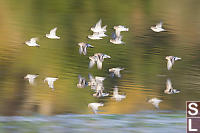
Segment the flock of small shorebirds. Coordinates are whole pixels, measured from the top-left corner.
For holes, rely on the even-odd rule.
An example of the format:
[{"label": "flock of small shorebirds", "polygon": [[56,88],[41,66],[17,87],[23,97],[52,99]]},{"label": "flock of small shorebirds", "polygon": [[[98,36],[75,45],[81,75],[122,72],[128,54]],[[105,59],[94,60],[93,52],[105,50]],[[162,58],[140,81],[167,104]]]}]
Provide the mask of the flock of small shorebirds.
[{"label": "flock of small shorebirds", "polygon": [[[85,78],[79,75],[79,81],[77,85],[78,88],[83,88],[87,86],[90,86],[93,91],[96,92],[92,95],[95,97],[102,97],[109,96],[109,93],[103,93],[104,89],[103,82],[105,79],[105,77],[99,77],[97,76],[93,77],[93,76],[89,74],[89,82],[87,82]],[[108,25],[102,26],[102,21],[101,19],[90,29],[93,33],[92,35],[88,35],[88,38],[94,40],[98,40],[102,39],[108,35],[105,34],[107,26]],[[102,69],[103,61],[107,58],[111,58],[111,56],[101,53],[95,53],[94,56],[89,56],[90,61],[89,64],[89,68],[92,68],[96,63],[98,70]],[[122,40],[121,32],[124,31],[129,31],[129,29],[124,26],[120,25],[113,27],[115,31],[112,35],[112,39],[110,39],[110,42],[114,44],[125,44]],[[179,90],[173,89],[172,84],[170,79],[167,79],[166,84],[166,88],[163,93],[170,94],[175,94],[180,92]],[[173,65],[177,60],[181,60],[181,58],[173,56],[166,56],[167,64],[167,70],[171,70]],[[87,43],[81,42],[77,44],[81,47],[79,47],[79,53],[85,55],[87,54],[87,48],[93,48],[93,46]],[[119,94],[117,86],[116,85],[113,89],[113,94],[112,99],[114,99],[117,101],[121,101],[121,100],[126,98],[126,95],[121,95]],[[115,77],[120,78],[121,76],[120,71],[125,69],[120,67],[119,67],[108,69],[111,74],[111,77]],[[97,114],[99,106],[103,106],[105,104],[101,103],[89,103],[87,107],[91,108],[94,113]],[[49,87],[53,89],[54,89],[54,82],[59,78],[50,77],[46,77],[43,82],[47,82]],[[56,28],[52,29],[49,34],[46,34],[46,37],[50,39],[59,39],[61,38],[56,35],[57,26]],[[152,31],[157,32],[167,31],[166,30],[162,28],[162,21],[154,26],[150,27]],[[33,47],[39,47],[40,45],[35,42],[39,39],[37,38],[31,38],[30,40],[25,42],[26,45]],[[159,107],[159,103],[163,101],[162,100],[157,98],[151,98],[153,99],[148,99],[148,102],[154,105],[154,107],[158,109]],[[28,74],[23,78],[27,79],[32,86],[34,83],[35,78],[39,76],[40,75]]]}]

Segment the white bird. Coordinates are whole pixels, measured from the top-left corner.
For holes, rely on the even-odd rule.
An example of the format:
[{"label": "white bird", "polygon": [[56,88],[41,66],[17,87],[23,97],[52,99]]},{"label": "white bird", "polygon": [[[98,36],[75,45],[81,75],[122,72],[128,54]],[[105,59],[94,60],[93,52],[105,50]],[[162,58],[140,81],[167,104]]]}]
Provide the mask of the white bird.
[{"label": "white bird", "polygon": [[122,40],[122,36],[120,35],[121,36],[117,36],[115,32],[114,34],[113,32],[112,39],[110,39],[110,42],[114,44],[124,44],[124,42]]},{"label": "white bird", "polygon": [[104,105],[103,103],[90,103],[89,102],[88,107],[91,108],[94,114],[98,114],[96,113],[100,110],[97,109],[101,106],[105,106]]},{"label": "white bird", "polygon": [[115,32],[117,37],[118,36],[119,37],[120,36],[120,32],[123,31],[129,31],[129,28],[125,28],[127,27],[120,25],[118,26],[114,26]]},{"label": "white bird", "polygon": [[90,47],[88,48],[93,48],[93,46],[87,43],[82,42],[77,44],[80,46],[79,49],[79,53],[85,55],[87,54],[87,48]]},{"label": "white bird", "polygon": [[102,24],[102,20],[101,19],[94,25],[96,26],[91,27],[91,31],[96,32],[106,32],[106,29],[107,25],[106,25],[102,27],[101,26]]},{"label": "white bird", "polygon": [[44,79],[44,82],[48,81],[46,82],[48,82],[48,86],[53,89],[54,89],[54,82],[59,78],[47,77]]},{"label": "white bird", "polygon": [[121,95],[118,93],[118,89],[116,85],[114,88],[113,95],[113,97],[111,97],[117,101],[121,101],[121,100],[126,98],[126,95]]},{"label": "white bird", "polygon": [[25,42],[26,45],[33,47],[39,47],[41,45],[39,45],[35,42],[39,39],[37,38],[31,38],[30,40]]},{"label": "white bird", "polygon": [[104,89],[103,84],[104,79],[105,81],[105,77],[103,77],[95,76],[95,78],[90,74],[89,73],[89,78],[90,82],[88,82],[88,85],[91,86],[91,89],[96,91],[101,90],[103,90]]},{"label": "white bird", "polygon": [[170,79],[167,79],[166,84],[166,90],[165,88],[164,93],[169,94],[175,94],[181,92],[179,90],[173,89],[172,84]]},{"label": "white bird", "polygon": [[158,109],[159,107],[159,103],[163,101],[157,98],[153,98],[147,101],[155,106],[154,107]]},{"label": "white bird", "polygon": [[97,87],[95,89],[96,93],[94,94],[93,95],[93,96],[98,97],[102,97],[109,96],[109,93],[105,93],[103,92],[104,88],[103,83],[97,83],[95,87]]},{"label": "white bird", "polygon": [[175,62],[175,61],[180,60],[181,60],[181,58],[173,56],[166,56],[167,64],[167,69],[170,70],[171,70],[172,67]]},{"label": "white bird", "polygon": [[112,58],[110,56],[102,53],[95,53],[94,56],[90,56],[89,58],[90,60],[89,64],[89,68],[92,68],[97,62],[97,67],[98,69],[102,69],[102,64],[105,58]]},{"label": "white bird", "polygon": [[92,35],[88,35],[88,38],[93,40],[97,40],[104,39],[102,38],[103,36],[101,35],[105,33],[103,33],[99,34],[98,32],[94,32]]},{"label": "white bird", "polygon": [[27,74],[24,78],[24,79],[28,79],[29,82],[32,86],[34,83],[35,78],[39,76],[40,75]]},{"label": "white bird", "polygon": [[116,67],[118,68],[113,68],[109,69],[109,73],[110,71],[112,73],[112,77],[114,77],[114,75],[117,77],[121,77],[120,71],[123,70],[124,70],[124,68]]},{"label": "white bird", "polygon": [[93,55],[97,57],[97,62],[96,60],[97,64],[97,68],[99,69],[102,69],[102,64],[104,60],[104,59],[108,58],[112,58],[110,56],[102,53],[96,53]]},{"label": "white bird", "polygon": [[161,22],[157,24],[155,25],[157,26],[151,26],[151,30],[153,30],[155,32],[159,32],[166,31],[166,30],[162,28],[163,23]]},{"label": "white bird", "polygon": [[90,73],[89,76],[90,82],[88,82],[88,85],[92,87],[90,88],[96,92],[96,93],[93,94],[93,96],[98,97],[102,97],[109,96],[109,93],[104,93],[103,91],[104,89],[103,82],[105,79],[105,77],[94,76],[96,77],[94,78]]},{"label": "white bird", "polygon": [[87,84],[87,83],[84,77],[82,77],[79,75],[78,79],[79,77],[79,83],[77,85],[78,88],[83,88],[88,85]]},{"label": "white bird", "polygon": [[56,33],[57,27],[56,27],[52,29],[49,34],[46,34],[46,37],[50,39],[59,39],[61,38],[57,36]]}]

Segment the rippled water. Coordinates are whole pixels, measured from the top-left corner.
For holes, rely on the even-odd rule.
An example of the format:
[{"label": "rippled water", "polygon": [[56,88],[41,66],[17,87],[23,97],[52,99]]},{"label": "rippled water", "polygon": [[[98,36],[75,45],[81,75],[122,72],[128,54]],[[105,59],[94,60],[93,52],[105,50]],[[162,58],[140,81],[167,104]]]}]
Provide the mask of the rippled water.
[{"label": "rippled water", "polygon": [[[62,124],[68,125],[64,119],[74,119],[74,121],[81,121],[78,130],[85,126],[85,121],[96,123],[97,127],[90,127],[97,129],[107,130],[104,124],[102,118],[109,117],[114,117],[116,124],[112,126],[114,131],[115,125],[121,132],[120,126],[125,126],[127,131],[135,131],[139,128],[144,126],[144,131],[153,130],[152,126],[157,130],[175,126],[180,127],[181,132],[184,128],[184,113],[171,113],[170,115],[178,117],[174,119],[178,124],[173,125],[173,121],[170,121],[171,116],[165,117],[168,113],[162,114],[157,114],[154,107],[146,101],[150,98],[156,97],[163,100],[160,104],[160,111],[166,111],[173,112],[185,110],[185,101],[190,100],[199,100],[200,94],[199,81],[200,59],[199,61],[200,39],[200,16],[197,15],[200,11],[199,5],[200,1],[194,0],[187,1],[187,0],[164,1],[156,0],[147,1],[141,0],[129,0],[125,2],[121,0],[106,0],[96,1],[90,0],[86,1],[76,0],[20,0],[0,0],[0,7],[0,85],[0,116],[19,116],[24,115],[33,116],[31,123],[36,127],[41,125],[41,130],[49,128],[48,124],[51,119],[58,125],[57,129],[62,132],[66,129],[73,130],[70,126],[62,127]],[[103,25],[108,25],[108,31],[105,33],[110,36],[113,31],[112,27],[116,25],[124,25],[129,27],[129,32],[122,32],[124,45],[114,45],[109,42],[110,37],[106,37],[102,40],[91,40],[87,39],[87,35],[92,34],[89,30],[100,18],[103,20]],[[93,92],[89,87],[83,88],[77,88],[78,79],[78,75],[83,75],[88,81],[88,74],[106,77],[104,84],[105,92],[110,93],[110,97],[96,98],[92,96]],[[105,53],[113,58],[104,61],[103,70],[97,70],[97,68],[88,69],[89,57],[98,52]],[[102,115],[89,117],[92,115],[76,115],[56,116],[60,114],[88,114],[93,112],[87,107],[90,102],[103,102],[104,106],[101,110],[100,114],[121,114],[119,115]],[[175,63],[172,71],[167,71],[165,56],[172,55],[183,58]],[[78,42],[86,42],[91,44],[95,47],[88,50],[88,54],[84,56],[78,54]],[[172,95],[168,95],[164,93],[167,78],[171,79],[174,88],[182,91],[178,94]],[[124,67],[121,78],[111,78],[109,74],[108,69],[114,67]],[[119,102],[112,100],[113,88],[116,84],[119,89],[119,93],[126,95],[126,99]],[[3,130],[19,128],[24,125],[23,119],[29,119],[29,117],[20,117],[22,121],[10,128],[9,123],[4,121],[5,117],[1,117],[2,121],[0,125],[5,126]],[[43,81],[46,76],[60,78],[55,83],[55,91],[51,90]],[[40,48],[30,48],[23,43],[32,37],[39,37],[39,42]],[[53,27],[58,27],[57,34],[62,38],[59,40],[51,40],[44,37]],[[163,21],[166,32],[156,33],[150,30],[150,26],[154,25],[161,21]],[[36,81],[36,85],[32,86],[23,78],[29,73],[34,74],[40,74]],[[44,122],[42,120],[40,125],[33,123],[47,118],[38,116],[39,115],[53,115]],[[152,114],[146,113],[143,117],[137,112],[154,110],[156,112]],[[153,125],[147,122],[153,117]],[[163,119],[168,125],[157,124],[163,123]],[[13,122],[15,123],[15,117],[7,117],[11,119],[14,118]],[[113,121],[105,119],[109,123]],[[74,126],[72,121],[69,125]],[[104,125],[98,126],[99,122]],[[56,118],[60,118],[57,122]],[[53,126],[52,122],[49,126]],[[111,128],[110,132],[114,132]]]},{"label": "rippled water", "polygon": [[21,116],[11,117],[0,117],[0,127],[2,132],[10,132],[21,133],[34,132],[51,133],[55,133],[55,132],[59,133],[72,132],[76,133],[81,132],[85,133],[92,132],[101,132],[118,133],[127,132],[125,133],[134,132],[140,133],[147,132],[163,133],[172,132],[185,132],[185,118],[184,114],[180,113],[174,113],[172,114],[168,112],[167,114],[163,113],[144,112],[136,115],[79,115],[64,115],[48,116],[50,117],[45,116],[25,117]]}]

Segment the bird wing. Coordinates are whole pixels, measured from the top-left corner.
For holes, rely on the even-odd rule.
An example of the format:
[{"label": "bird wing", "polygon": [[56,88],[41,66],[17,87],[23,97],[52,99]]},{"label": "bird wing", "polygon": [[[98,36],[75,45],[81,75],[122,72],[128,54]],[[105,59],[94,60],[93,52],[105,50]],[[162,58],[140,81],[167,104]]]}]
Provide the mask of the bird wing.
[{"label": "bird wing", "polygon": [[30,84],[33,85],[34,83],[34,78],[30,78],[28,79]]},{"label": "bird wing", "polygon": [[98,69],[102,69],[102,61],[98,60],[97,63],[97,67]]},{"label": "bird wing", "polygon": [[81,45],[79,48],[79,52],[81,55],[83,51],[83,47]]},{"label": "bird wing", "polygon": [[104,58],[112,58],[108,55],[104,54],[103,57]]},{"label": "bird wing", "polygon": [[170,60],[168,60],[167,65],[168,70],[170,70],[171,69],[173,64],[172,63]]},{"label": "bird wing", "polygon": [[79,84],[81,84],[83,79],[79,74],[78,79],[79,77]]},{"label": "bird wing", "polygon": [[101,28],[102,20],[101,19],[96,23],[95,28]]},{"label": "bird wing", "polygon": [[103,31],[106,32],[107,25],[106,25],[102,27]]},{"label": "bird wing", "polygon": [[89,68],[91,68],[95,65],[95,61],[94,60],[90,60],[89,64]]},{"label": "bird wing", "polygon": [[52,35],[56,35],[56,33],[57,27],[56,27],[50,31],[51,36]]},{"label": "bird wing", "polygon": [[87,53],[87,47],[83,47],[83,55],[86,55]]},{"label": "bird wing", "polygon": [[175,61],[180,60],[182,59],[179,57],[174,57],[175,59]]},{"label": "bird wing", "polygon": [[53,89],[54,87],[54,82],[53,81],[49,81],[48,83],[49,87]]},{"label": "bird wing", "polygon": [[161,22],[157,24],[156,25],[157,28],[162,28],[163,23]]},{"label": "bird wing", "polygon": [[117,77],[121,77],[120,70],[115,70],[114,72]]},{"label": "bird wing", "polygon": [[31,38],[30,41],[30,43],[37,43],[35,42],[39,39],[37,38]]},{"label": "bird wing", "polygon": [[170,79],[167,79],[166,84],[166,90],[170,91],[168,90],[173,89],[172,84]]},{"label": "bird wing", "polygon": [[90,74],[88,76],[90,81],[94,81],[94,77]]},{"label": "bird wing", "polygon": [[156,102],[152,104],[156,107],[155,108],[159,109],[159,102]]}]

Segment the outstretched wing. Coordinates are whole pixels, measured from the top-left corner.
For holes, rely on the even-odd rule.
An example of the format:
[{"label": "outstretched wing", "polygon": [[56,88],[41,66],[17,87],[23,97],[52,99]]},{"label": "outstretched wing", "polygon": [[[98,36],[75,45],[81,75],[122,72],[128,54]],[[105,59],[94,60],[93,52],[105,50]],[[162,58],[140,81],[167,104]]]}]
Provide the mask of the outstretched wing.
[{"label": "outstretched wing", "polygon": [[102,20],[101,19],[96,23],[95,28],[101,28]]},{"label": "outstretched wing", "polygon": [[79,52],[81,55],[83,51],[83,47],[81,45],[79,48]]},{"label": "outstretched wing", "polygon": [[114,72],[117,77],[121,77],[120,70],[115,70]]},{"label": "outstretched wing", "polygon": [[162,28],[163,23],[161,22],[157,24],[156,25],[157,28]]},{"label": "outstretched wing", "polygon": [[50,88],[54,89],[54,82],[52,81],[48,81],[48,84]]},{"label": "outstretched wing", "polygon": [[34,78],[30,78],[28,79],[30,84],[33,85],[34,83]]},{"label": "outstretched wing", "polygon": [[87,53],[87,47],[83,47],[83,55],[86,55]]},{"label": "outstretched wing", "polygon": [[57,27],[56,27],[50,31],[51,36],[52,35],[56,35],[56,33]]},{"label": "outstretched wing", "polygon": [[102,27],[103,31],[106,32],[107,25],[106,25]]},{"label": "outstretched wing", "polygon": [[97,63],[97,67],[98,69],[102,69],[102,61],[98,60]]},{"label": "outstretched wing", "polygon": [[89,68],[91,68],[95,65],[95,61],[94,60],[90,60],[89,64]]},{"label": "outstretched wing", "polygon": [[171,70],[173,64],[172,63],[170,60],[168,60],[167,65],[167,69],[170,70]]},{"label": "outstretched wing", "polygon": [[88,74],[89,80],[92,81],[94,80],[94,77],[90,74]]},{"label": "outstretched wing", "polygon": [[104,54],[103,57],[104,58],[112,58],[108,55]]},{"label": "outstretched wing", "polygon": [[167,79],[166,84],[166,90],[170,91],[168,90],[173,89],[172,86],[171,80],[169,79]]}]

